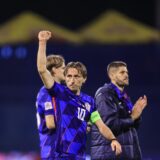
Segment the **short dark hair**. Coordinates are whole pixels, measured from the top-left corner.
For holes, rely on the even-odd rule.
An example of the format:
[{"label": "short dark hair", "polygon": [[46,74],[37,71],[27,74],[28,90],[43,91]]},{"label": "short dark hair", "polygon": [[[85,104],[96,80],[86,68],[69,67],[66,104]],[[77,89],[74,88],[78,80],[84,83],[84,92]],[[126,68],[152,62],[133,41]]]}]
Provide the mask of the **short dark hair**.
[{"label": "short dark hair", "polygon": [[65,77],[67,73],[69,68],[74,68],[78,70],[78,72],[82,74],[83,78],[87,78],[87,70],[84,64],[80,62],[76,61],[78,62],[69,62],[66,66],[64,72]]},{"label": "short dark hair", "polygon": [[121,61],[115,61],[111,62],[109,65],[108,63],[107,69],[107,73],[109,76],[109,72],[111,68],[116,68],[123,67],[121,66],[127,67],[127,64],[125,62]]},{"label": "short dark hair", "polygon": [[58,68],[62,66],[64,64],[62,63],[66,63],[65,62],[64,58],[60,55],[51,55],[47,56],[47,60],[46,64],[47,62],[46,66],[49,71],[52,72],[52,69],[53,67]]}]

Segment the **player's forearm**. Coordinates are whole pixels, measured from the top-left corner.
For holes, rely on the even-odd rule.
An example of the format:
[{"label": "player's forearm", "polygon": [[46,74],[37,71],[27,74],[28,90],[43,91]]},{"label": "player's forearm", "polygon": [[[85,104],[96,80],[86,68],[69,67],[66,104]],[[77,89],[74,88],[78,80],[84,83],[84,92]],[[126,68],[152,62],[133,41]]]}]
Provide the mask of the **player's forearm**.
[{"label": "player's forearm", "polygon": [[45,85],[45,87],[49,89],[53,86],[54,82],[54,80],[52,76],[48,70],[47,71],[46,64],[46,41],[42,40],[44,41],[40,40],[42,41],[39,41],[39,45],[37,59],[37,66],[39,74],[42,80],[44,85]]},{"label": "player's forearm", "polygon": [[54,129],[55,128],[55,124],[54,117],[53,115],[47,115],[46,117],[45,115],[46,125],[48,129]]},{"label": "player's forearm", "polygon": [[46,64],[46,41],[39,41],[39,45],[37,59],[37,66],[39,74],[42,74],[47,71]]},{"label": "player's forearm", "polygon": [[107,139],[110,140],[115,139],[115,136],[114,135],[108,126],[107,127],[101,119],[98,120],[94,123],[96,124],[98,128],[100,133]]},{"label": "player's forearm", "polygon": [[100,132],[105,138],[109,140],[116,139],[116,138],[112,132],[109,127],[105,126],[103,126],[102,128],[101,126]]}]

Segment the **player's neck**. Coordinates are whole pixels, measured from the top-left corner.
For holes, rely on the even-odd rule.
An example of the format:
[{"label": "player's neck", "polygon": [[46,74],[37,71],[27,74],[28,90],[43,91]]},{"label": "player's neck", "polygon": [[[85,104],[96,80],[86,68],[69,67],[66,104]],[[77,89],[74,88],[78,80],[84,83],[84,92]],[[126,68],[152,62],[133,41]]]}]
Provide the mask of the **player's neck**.
[{"label": "player's neck", "polygon": [[80,95],[80,90],[72,90],[73,93],[78,96]]},{"label": "player's neck", "polygon": [[122,93],[124,90],[124,86],[118,85],[117,83],[113,82],[112,82]]},{"label": "player's neck", "polygon": [[61,83],[59,79],[55,77],[54,76],[54,80],[58,83]]}]

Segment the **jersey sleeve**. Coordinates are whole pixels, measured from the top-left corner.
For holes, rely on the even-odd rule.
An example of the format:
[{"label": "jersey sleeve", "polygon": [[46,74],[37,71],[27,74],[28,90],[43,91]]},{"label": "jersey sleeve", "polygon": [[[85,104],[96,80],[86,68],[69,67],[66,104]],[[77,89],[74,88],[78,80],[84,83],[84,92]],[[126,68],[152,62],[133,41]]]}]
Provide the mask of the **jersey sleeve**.
[{"label": "jersey sleeve", "polygon": [[54,82],[54,85],[49,89],[47,89],[50,95],[53,96],[59,96],[64,92],[64,88],[63,85],[60,84],[56,82]]},{"label": "jersey sleeve", "polygon": [[54,115],[54,109],[52,97],[48,92],[46,89],[42,94],[39,95],[38,107],[38,111],[40,111],[44,113],[44,115]]},{"label": "jersey sleeve", "polygon": [[44,114],[47,115],[54,115],[54,109],[52,103],[52,101],[47,101],[42,104],[44,109]]}]

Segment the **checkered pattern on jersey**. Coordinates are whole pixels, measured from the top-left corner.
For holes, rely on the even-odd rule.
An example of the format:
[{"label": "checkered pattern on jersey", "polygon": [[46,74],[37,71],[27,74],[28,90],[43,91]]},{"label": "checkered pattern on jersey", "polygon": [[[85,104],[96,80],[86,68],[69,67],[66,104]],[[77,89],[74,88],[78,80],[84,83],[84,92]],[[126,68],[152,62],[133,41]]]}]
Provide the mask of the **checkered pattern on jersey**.
[{"label": "checkered pattern on jersey", "polygon": [[44,88],[46,87],[42,87],[38,93],[36,101],[37,117],[38,128],[40,141],[41,154],[41,158],[47,158],[54,157],[55,151],[55,144],[56,134],[55,130],[50,130],[46,127],[45,116],[46,115],[54,115],[54,113],[52,99],[51,95],[49,94],[47,89]]},{"label": "checkered pattern on jersey", "polygon": [[62,85],[55,83],[52,89],[49,90],[50,94],[56,97],[57,111],[57,131],[56,147],[58,152],[74,154],[82,156],[85,155],[86,139],[86,132],[87,122],[90,118],[91,112],[95,111],[94,102],[93,98],[87,95],[82,93],[78,96],[74,94],[66,87]]}]

